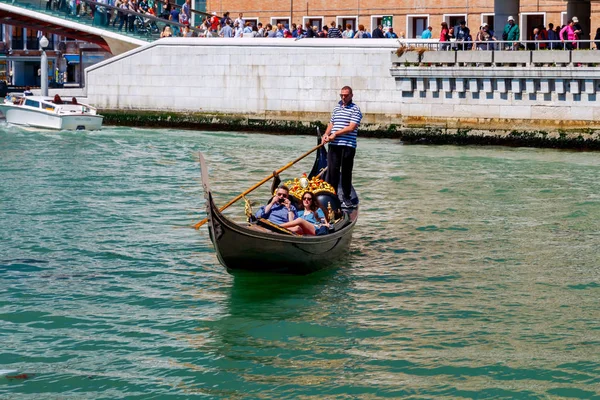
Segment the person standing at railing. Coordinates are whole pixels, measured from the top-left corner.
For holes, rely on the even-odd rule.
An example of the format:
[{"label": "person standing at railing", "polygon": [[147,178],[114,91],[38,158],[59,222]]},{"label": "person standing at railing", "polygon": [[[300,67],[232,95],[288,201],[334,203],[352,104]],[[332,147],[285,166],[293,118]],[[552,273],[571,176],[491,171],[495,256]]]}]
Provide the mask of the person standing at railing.
[{"label": "person standing at railing", "polygon": [[549,22],[547,32],[548,42],[549,40],[548,47],[550,49],[557,49],[561,46],[559,44],[554,41],[556,41],[560,40],[559,37],[554,28],[554,24]]},{"label": "person standing at railing", "polygon": [[115,27],[116,23],[122,19],[122,14],[120,10],[121,9],[122,1],[123,0],[115,0],[114,5],[115,9],[116,8],[113,20],[112,26]]},{"label": "person standing at railing", "polygon": [[168,0],[166,0],[162,6],[161,11],[160,17],[164,19],[168,20],[170,16],[172,8],[173,8],[171,4]]},{"label": "person standing at railing", "polygon": [[[179,23],[179,17],[180,13],[178,8],[176,7],[172,7],[169,18],[169,20],[175,23]],[[175,25],[172,27],[173,31],[173,36],[179,36],[180,30],[178,26]]]},{"label": "person standing at railing", "polygon": [[220,27],[220,20],[216,12],[213,11],[210,20],[209,31],[207,34],[207,38],[210,37],[217,37]]},{"label": "person standing at railing", "polygon": [[441,29],[439,41],[444,43],[440,46],[440,50],[448,50],[450,46],[447,42],[451,41],[450,40],[450,35],[448,25],[445,21],[441,23]]},{"label": "person standing at railing", "polygon": [[560,32],[560,37],[562,42],[565,43],[565,48],[569,50],[573,50],[576,46],[576,36],[574,28],[574,23],[572,19]]},{"label": "person standing at railing", "polygon": [[384,38],[383,29],[382,30],[383,26],[380,23],[372,32],[371,38]]},{"label": "person standing at railing", "polygon": [[457,45],[458,50],[468,50],[468,44],[464,43],[470,41],[471,34],[470,33],[470,29],[466,25],[466,20],[461,20],[458,26],[456,26],[454,30],[455,32],[456,41],[461,43]]},{"label": "person standing at railing", "polygon": [[123,26],[125,25],[127,31],[127,24],[126,24],[128,17],[127,12],[129,9],[128,0],[121,0],[119,16],[120,19],[118,31],[122,31]]},{"label": "person standing at railing", "polygon": [[398,35],[393,31],[393,27],[389,27],[388,31],[385,35],[386,38],[397,39],[398,39]]},{"label": "person standing at railing", "polygon": [[476,48],[479,50],[493,50],[493,44],[489,44],[488,42],[496,40],[493,34],[493,31],[489,30],[489,26],[487,23],[483,23],[479,31],[476,36],[476,40],[477,44]]},{"label": "person standing at railing", "polygon": [[509,15],[507,23],[505,26],[502,37],[503,41],[514,42],[512,43],[504,43],[505,48],[509,48],[512,50],[516,50],[518,47],[518,42],[520,35],[519,26],[515,22],[514,18]]},{"label": "person standing at railing", "polygon": [[231,20],[229,19],[225,19],[224,21],[224,25],[221,29],[219,33],[219,36],[225,38],[231,38],[235,35],[231,26]]},{"label": "person standing at railing", "polygon": [[336,21],[332,21],[330,25],[330,27],[328,31],[328,38],[342,38],[342,34],[340,30],[336,27],[335,22]]},{"label": "person standing at railing", "polygon": [[[111,19],[113,16],[113,8],[107,7],[106,8],[106,26],[110,26]],[[114,7],[115,0],[107,0],[106,3],[109,7],[110,6]]]},{"label": "person standing at railing", "polygon": [[578,48],[580,47],[578,42],[577,41],[584,39],[584,33],[582,28],[576,16],[573,16],[572,18],[574,34],[575,34],[575,41],[576,39],[575,47]]},{"label": "person standing at railing", "polygon": [[535,31],[534,29],[534,40],[536,40],[536,50],[542,50],[546,49],[547,45],[548,37],[548,33],[544,25],[540,25],[536,36]]},{"label": "person standing at railing", "polygon": [[432,27],[430,26],[428,26],[427,29],[424,30],[421,35],[421,39],[431,39],[432,37]]},{"label": "person standing at railing", "polygon": [[230,17],[230,12],[228,11],[224,13],[222,18],[220,19],[220,23],[221,27],[225,27],[226,26],[226,22],[229,21],[229,25],[230,27],[233,26],[233,22]]},{"label": "person standing at railing", "polygon": [[358,28],[358,30],[354,36],[355,39],[368,38],[369,38],[368,33],[365,29],[364,25],[360,24]]},{"label": "person standing at railing", "polygon": [[245,26],[245,20],[243,17],[243,13],[240,12],[238,15],[238,18],[235,19],[234,24],[234,26],[236,22],[237,23],[239,24],[237,25],[243,29]]},{"label": "person standing at railing", "polygon": [[179,22],[184,25],[189,25],[191,20],[191,8],[190,1],[192,0],[185,0],[185,3],[183,4],[179,18]]},{"label": "person standing at railing", "polygon": [[354,38],[354,35],[355,33],[353,29],[351,24],[346,24],[346,28],[342,34],[342,37],[345,39],[350,39]]}]

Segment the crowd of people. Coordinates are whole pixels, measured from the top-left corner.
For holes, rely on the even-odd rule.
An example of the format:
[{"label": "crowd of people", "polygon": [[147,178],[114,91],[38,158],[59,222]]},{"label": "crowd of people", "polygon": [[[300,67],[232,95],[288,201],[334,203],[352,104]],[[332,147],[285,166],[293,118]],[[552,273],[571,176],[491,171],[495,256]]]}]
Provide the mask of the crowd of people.
[{"label": "crowd of people", "polygon": [[[211,16],[204,19],[201,24],[196,26],[196,32],[187,36],[232,38],[237,37],[258,37],[281,38],[335,38],[352,39],[375,38],[400,38],[391,28],[384,28],[381,24],[370,33],[361,23],[355,31],[351,24],[339,25],[334,21],[321,27],[311,25],[310,21],[303,24],[299,23],[286,24],[282,23],[271,24],[255,23],[244,19],[243,13],[239,13],[235,20],[227,11],[221,18],[214,11]],[[170,36],[186,36],[182,33]]]},{"label": "crowd of people", "polygon": [[[510,15],[500,37],[498,37],[487,23],[481,24],[474,38],[464,19],[458,25],[450,28],[446,22],[441,23],[439,40],[441,50],[490,50],[497,49],[496,44],[490,42],[502,41],[504,49],[513,50],[527,48],[531,50],[550,49],[564,49],[571,50],[579,48],[579,42],[584,37],[584,33],[577,17],[575,15],[566,25],[556,26],[550,22],[546,28],[543,24],[534,28],[526,39],[527,44],[522,44],[520,40],[520,29],[514,18]],[[433,35],[433,29],[430,25],[421,35],[421,39],[431,39]],[[596,48],[600,48],[600,28],[598,28],[595,38]]]},{"label": "crowd of people", "polygon": [[[234,19],[228,11],[219,17],[215,11],[190,30],[192,18],[191,0],[186,0],[182,7],[168,1],[150,0],[97,0],[96,3],[105,4],[111,7],[105,7],[79,0],[47,0],[47,9],[62,9],[68,13],[77,15],[90,14],[99,25],[113,26],[131,32],[141,29],[147,29],[163,37],[183,36],[216,37],[232,38],[237,37],[312,38],[336,38],[351,39],[380,38],[401,39],[405,38],[404,32],[396,33],[392,27],[377,26],[370,32],[360,23],[356,30],[350,23],[343,26],[333,21],[328,25],[314,26],[309,22],[287,24],[281,23],[264,25],[260,22],[246,21],[242,12]],[[498,49],[497,45],[489,42],[502,41],[506,49],[517,49],[523,47],[531,49],[576,49],[585,35],[577,17],[573,16],[567,24],[561,26],[551,23],[534,27],[524,38],[528,43],[524,46],[520,40],[520,29],[514,18],[510,15],[501,35],[497,35],[487,23],[483,23],[474,35],[463,19],[455,26],[450,26],[445,22],[441,22],[439,36],[440,50],[487,50]],[[161,30],[152,19],[139,21],[140,17],[129,11],[163,19],[172,23],[165,23]],[[427,40],[435,38],[432,27],[428,26],[421,34],[421,39]],[[599,27],[594,38],[596,48],[600,48],[600,28]]]}]

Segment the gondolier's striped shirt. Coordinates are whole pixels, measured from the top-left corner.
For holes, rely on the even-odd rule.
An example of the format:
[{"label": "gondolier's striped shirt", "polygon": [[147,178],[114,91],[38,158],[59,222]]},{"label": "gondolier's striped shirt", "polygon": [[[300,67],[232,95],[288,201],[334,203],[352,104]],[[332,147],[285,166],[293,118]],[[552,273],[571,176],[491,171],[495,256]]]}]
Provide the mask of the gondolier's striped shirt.
[{"label": "gondolier's striped shirt", "polygon": [[337,136],[330,144],[341,146],[357,147],[357,137],[358,127],[362,119],[362,114],[359,107],[354,103],[352,102],[346,106],[340,101],[333,111],[330,121],[333,125],[331,132],[332,134],[348,126],[352,122],[358,124],[354,131]]}]

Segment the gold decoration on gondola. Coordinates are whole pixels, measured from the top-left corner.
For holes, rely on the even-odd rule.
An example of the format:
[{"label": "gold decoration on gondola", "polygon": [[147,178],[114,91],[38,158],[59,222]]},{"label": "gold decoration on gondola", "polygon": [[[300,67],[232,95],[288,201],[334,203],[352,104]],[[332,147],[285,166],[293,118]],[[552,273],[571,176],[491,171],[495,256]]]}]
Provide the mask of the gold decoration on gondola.
[{"label": "gold decoration on gondola", "polygon": [[312,192],[315,194],[322,192],[329,192],[335,194],[335,191],[333,187],[325,181],[319,177],[315,176],[309,180],[304,173],[301,178],[295,178],[292,180],[286,181],[285,184],[290,190],[290,195],[291,195],[300,200],[305,192],[308,191]]},{"label": "gold decoration on gondola", "polygon": [[242,198],[244,201],[245,202],[244,209],[248,222],[250,222],[253,215],[254,215],[252,209],[251,205],[248,199],[244,196],[242,196]]},{"label": "gold decoration on gondola", "polygon": [[332,223],[336,222],[335,221],[335,214],[332,208],[331,203],[332,202],[328,202],[327,211],[327,220]]}]

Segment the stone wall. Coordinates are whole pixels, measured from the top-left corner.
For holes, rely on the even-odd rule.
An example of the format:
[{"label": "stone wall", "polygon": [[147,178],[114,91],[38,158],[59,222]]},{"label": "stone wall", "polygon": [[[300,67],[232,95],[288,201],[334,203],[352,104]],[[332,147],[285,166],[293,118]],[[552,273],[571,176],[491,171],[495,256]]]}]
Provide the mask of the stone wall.
[{"label": "stone wall", "polygon": [[[302,127],[323,127],[337,101],[340,87],[347,85],[354,87],[354,98],[364,115],[361,131],[381,136],[419,139],[423,134],[430,141],[443,134],[444,142],[467,136],[496,137],[499,143],[508,136],[514,144],[526,136],[520,132],[537,132],[540,138],[598,140],[600,107],[595,100],[600,86],[600,70],[593,61],[597,58],[600,66],[600,51],[559,52],[487,52],[482,51],[458,52],[427,51],[421,60],[409,52],[399,59],[394,53],[400,44],[395,40],[283,39],[221,39],[167,38],[87,68],[87,100],[108,115],[107,123],[173,126],[218,129],[247,129],[284,132]],[[542,58],[554,53],[561,62],[549,64]],[[506,62],[522,66],[504,66]],[[592,57],[588,61],[576,57]]]},{"label": "stone wall", "polygon": [[98,64],[86,69],[87,97],[91,103],[102,109],[157,110],[244,114],[253,114],[259,118],[272,115],[282,118],[311,121],[328,114],[339,99],[339,89],[346,84],[354,88],[356,101],[366,115],[375,117],[373,121],[390,121],[386,114],[400,114],[398,105],[402,98],[402,93],[396,89],[395,80],[390,73],[390,55],[398,46],[397,41],[384,39],[356,41],[351,48],[340,39],[223,39],[167,38]]},{"label": "stone wall", "polygon": [[557,50],[542,50],[538,51],[424,51],[408,51],[399,56],[393,54],[391,74],[397,79],[397,89],[402,92],[402,112],[403,117],[440,118],[500,119],[533,121],[531,125],[547,127],[584,125],[595,128],[600,117],[600,106],[597,101],[600,88],[600,51],[590,50],[569,51]]}]

